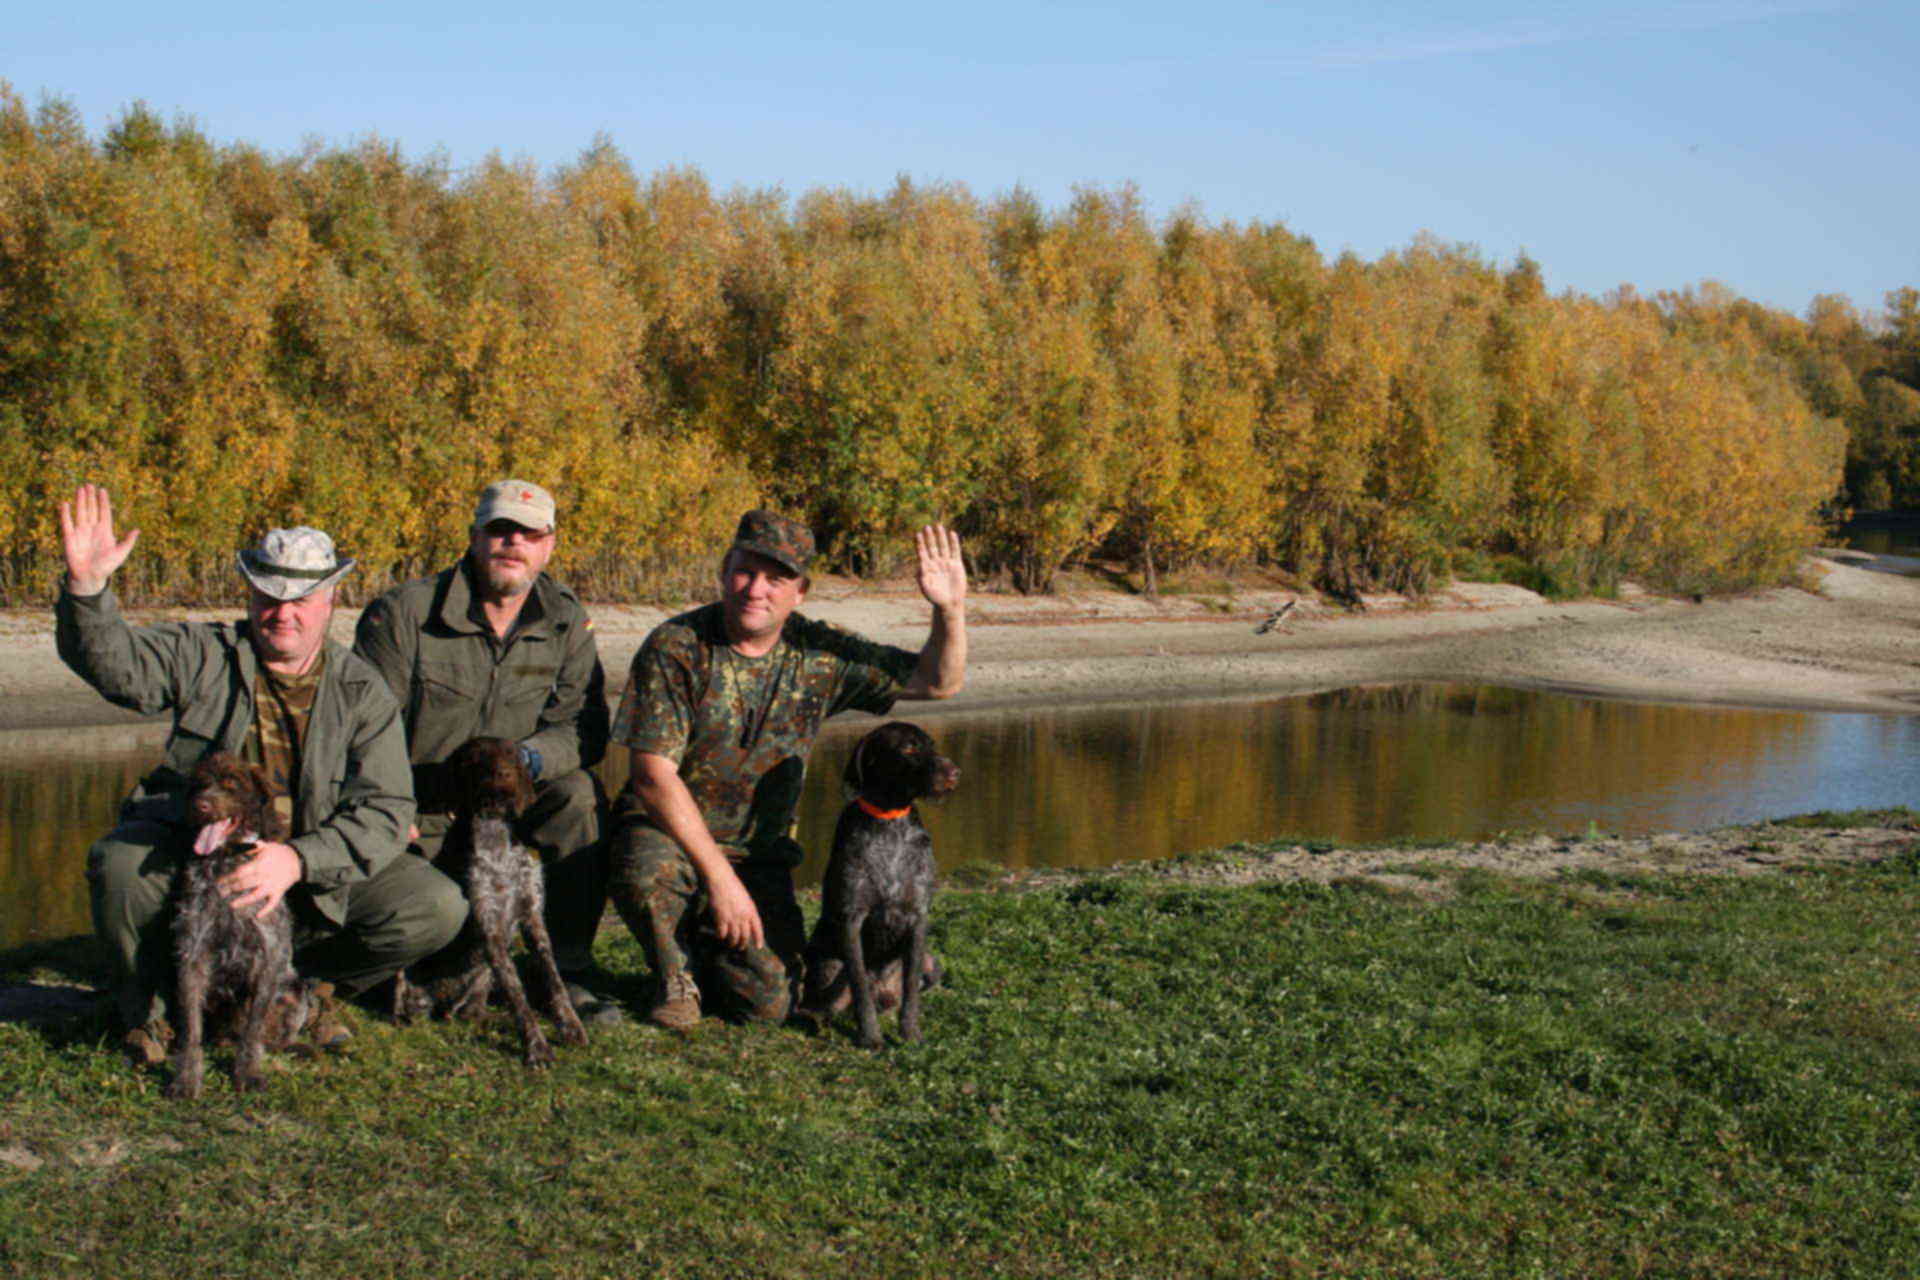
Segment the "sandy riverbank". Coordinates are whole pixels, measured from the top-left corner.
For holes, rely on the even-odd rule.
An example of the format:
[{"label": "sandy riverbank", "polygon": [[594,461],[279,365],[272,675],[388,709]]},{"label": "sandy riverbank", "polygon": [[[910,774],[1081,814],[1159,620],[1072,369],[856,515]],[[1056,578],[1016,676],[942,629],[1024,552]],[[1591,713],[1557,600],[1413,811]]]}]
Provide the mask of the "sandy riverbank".
[{"label": "sandy riverbank", "polygon": [[[1373,596],[1361,612],[1303,599],[1278,631],[1258,636],[1254,625],[1294,593],[1259,589],[1146,599],[1116,591],[1088,591],[1041,598],[978,592],[970,599],[972,660],[968,690],[961,698],[915,715],[990,713],[1021,705],[1280,695],[1364,684],[1410,681],[1462,681],[1641,699],[1784,708],[1902,712],[1920,708],[1920,611],[1920,561],[1836,551],[1808,558],[1804,588],[1781,588],[1697,604],[1628,590],[1617,601],[1554,602],[1512,586],[1460,584],[1423,601]],[[158,737],[161,729],[105,704],[66,670],[54,653],[50,611],[0,613],[0,752],[102,749]],[[924,637],[928,609],[906,583],[874,589],[831,580],[818,584],[806,612],[912,648]],[[597,605],[592,609],[610,684],[616,690],[636,646],[667,610]],[[350,639],[355,612],[344,610],[334,620],[338,634]]]}]

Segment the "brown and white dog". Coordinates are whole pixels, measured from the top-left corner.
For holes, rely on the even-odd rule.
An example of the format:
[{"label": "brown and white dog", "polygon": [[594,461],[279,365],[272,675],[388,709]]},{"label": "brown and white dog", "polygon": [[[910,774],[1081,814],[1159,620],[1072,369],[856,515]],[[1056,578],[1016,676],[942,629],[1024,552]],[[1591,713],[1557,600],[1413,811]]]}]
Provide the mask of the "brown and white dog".
[{"label": "brown and white dog", "polygon": [[197,830],[192,850],[175,877],[173,930],[177,971],[176,1013],[183,1023],[166,1097],[196,1099],[203,1089],[205,1034],[232,1021],[237,1027],[233,1081],[237,1091],[263,1089],[264,1051],[286,1047],[305,1025],[314,1003],[328,993],[327,983],[311,986],[298,978],[292,966],[293,932],[289,910],[283,902],[262,916],[232,907],[219,882],[254,856],[257,842],[284,840],[287,826],[275,808],[266,773],[228,753],[218,751],[204,758],[192,773],[187,800],[188,821]]},{"label": "brown and white dog", "polygon": [[517,930],[525,933],[548,992],[548,1003],[564,1043],[584,1046],[587,1033],[566,993],[543,918],[543,876],[538,858],[515,839],[510,825],[534,800],[533,784],[514,744],[502,738],[476,737],[463,744],[447,761],[456,792],[455,818],[438,860],[441,869],[464,885],[471,907],[468,923],[454,945],[466,959],[450,976],[427,981],[424,990],[402,974],[395,984],[395,1016],[408,1019],[436,1012],[448,1017],[477,1018],[483,1014],[496,982],[507,997],[523,1039],[525,1064],[538,1069],[552,1064],[555,1058],[509,954]]}]

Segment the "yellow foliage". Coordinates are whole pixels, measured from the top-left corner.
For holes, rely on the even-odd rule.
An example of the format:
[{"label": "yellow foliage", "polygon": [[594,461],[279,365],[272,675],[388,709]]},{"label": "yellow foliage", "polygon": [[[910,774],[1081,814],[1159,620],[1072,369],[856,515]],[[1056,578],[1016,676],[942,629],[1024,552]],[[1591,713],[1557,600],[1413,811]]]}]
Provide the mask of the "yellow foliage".
[{"label": "yellow foliage", "polygon": [[1548,296],[1531,261],[1500,270],[1467,248],[1423,237],[1375,262],[1323,261],[1310,242],[1277,226],[1212,224],[1191,208],[1154,221],[1133,189],[1084,189],[1054,212],[1019,190],[984,205],[960,187],[901,182],[885,194],[716,192],[690,167],[641,176],[603,139],[552,176],[493,157],[459,175],[378,139],[273,158],[132,108],[96,143],[60,102],[32,111],[0,83],[0,543],[0,596],[38,600],[54,568],[53,503],[82,478],[106,483],[144,539],[125,588],[149,599],[237,598],[231,551],[269,525],[316,523],[365,564],[354,593],[436,568],[460,552],[475,491],[507,473],[548,484],[564,511],[554,570],[591,593],[674,593],[705,586],[740,509],[769,501],[813,522],[832,568],[883,572],[902,560],[914,525],[937,518],[963,529],[977,568],[1040,590],[1074,557],[1123,556],[1147,577],[1187,562],[1268,559],[1343,591],[1422,587],[1465,558],[1512,555],[1570,589],[1634,572],[1668,585],[1736,584],[1785,574],[1842,478],[1864,493],[1920,487],[1911,405],[1920,394],[1920,295],[1896,294],[1882,334],[1832,297],[1799,321],[1710,286],[1661,298]]}]

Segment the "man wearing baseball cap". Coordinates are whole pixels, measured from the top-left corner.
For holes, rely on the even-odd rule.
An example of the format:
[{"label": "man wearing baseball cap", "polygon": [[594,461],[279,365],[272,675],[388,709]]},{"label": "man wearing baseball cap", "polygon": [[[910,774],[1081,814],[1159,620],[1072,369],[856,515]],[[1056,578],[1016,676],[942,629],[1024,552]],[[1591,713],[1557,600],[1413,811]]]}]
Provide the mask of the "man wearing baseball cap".
[{"label": "man wearing baseball cap", "polygon": [[571,998],[588,1021],[617,1022],[619,1009],[601,996],[605,981],[593,964],[591,946],[606,901],[602,795],[590,769],[604,757],[608,731],[604,678],[589,617],[576,596],[543,572],[556,546],[556,504],[547,489],[510,478],[490,485],[479,495],[462,560],[438,574],[398,586],[368,605],[359,621],[354,649],[383,674],[401,706],[419,809],[417,847],[430,860],[438,855],[449,827],[455,790],[444,763],[469,738],[484,735],[515,741],[535,783],[536,801],[516,823],[516,833],[545,863],[545,918]]},{"label": "man wearing baseball cap", "polygon": [[668,619],[650,634],[633,660],[613,735],[632,752],[632,778],[618,802],[611,853],[613,901],[653,964],[657,986],[649,1019],[667,1028],[687,1031],[707,1007],[755,1020],[782,1021],[789,1011],[805,940],[791,876],[803,853],[790,833],[812,744],[825,718],[850,709],[885,715],[896,699],[944,699],[958,693],[964,681],[966,576],[958,536],[937,524],[917,533],[918,586],[934,610],[928,639],[918,653],[874,642],[795,612],[807,594],[814,543],[807,526],[769,511],[746,512],[720,567],[720,601]]},{"label": "man wearing baseball cap", "polygon": [[[110,498],[103,488],[84,484],[59,512],[67,574],[56,607],[56,647],[69,668],[115,704],[146,714],[173,713],[162,765],[142,779],[121,809],[118,825],[90,849],[87,867],[95,930],[110,951],[126,1052],[140,1065],[158,1065],[169,1037],[162,998],[172,967],[167,902],[175,867],[191,850],[184,806],[187,778],[203,756],[225,750],[266,769],[291,834],[285,842],[266,842],[223,886],[240,909],[293,912],[297,970],[356,995],[451,941],[464,921],[467,907],[457,885],[418,859],[399,857],[414,808],[398,709],[381,675],[326,636],[337,581],[353,568],[323,531],[304,527],[272,530],[237,558],[251,595],[245,621],[132,627],[121,615],[108,580],[131,552],[139,530],[116,538]],[[348,1036],[329,1012],[310,1030],[315,1043],[334,1048]]]}]

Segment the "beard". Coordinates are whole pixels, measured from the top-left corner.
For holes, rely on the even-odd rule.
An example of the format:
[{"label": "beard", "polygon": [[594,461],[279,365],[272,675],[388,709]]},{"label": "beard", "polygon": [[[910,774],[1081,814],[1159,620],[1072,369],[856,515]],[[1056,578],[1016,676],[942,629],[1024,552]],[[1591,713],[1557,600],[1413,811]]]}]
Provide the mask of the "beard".
[{"label": "beard", "polygon": [[537,574],[525,561],[496,557],[489,557],[478,561],[477,575],[487,594],[496,598],[508,598],[528,593]]}]

